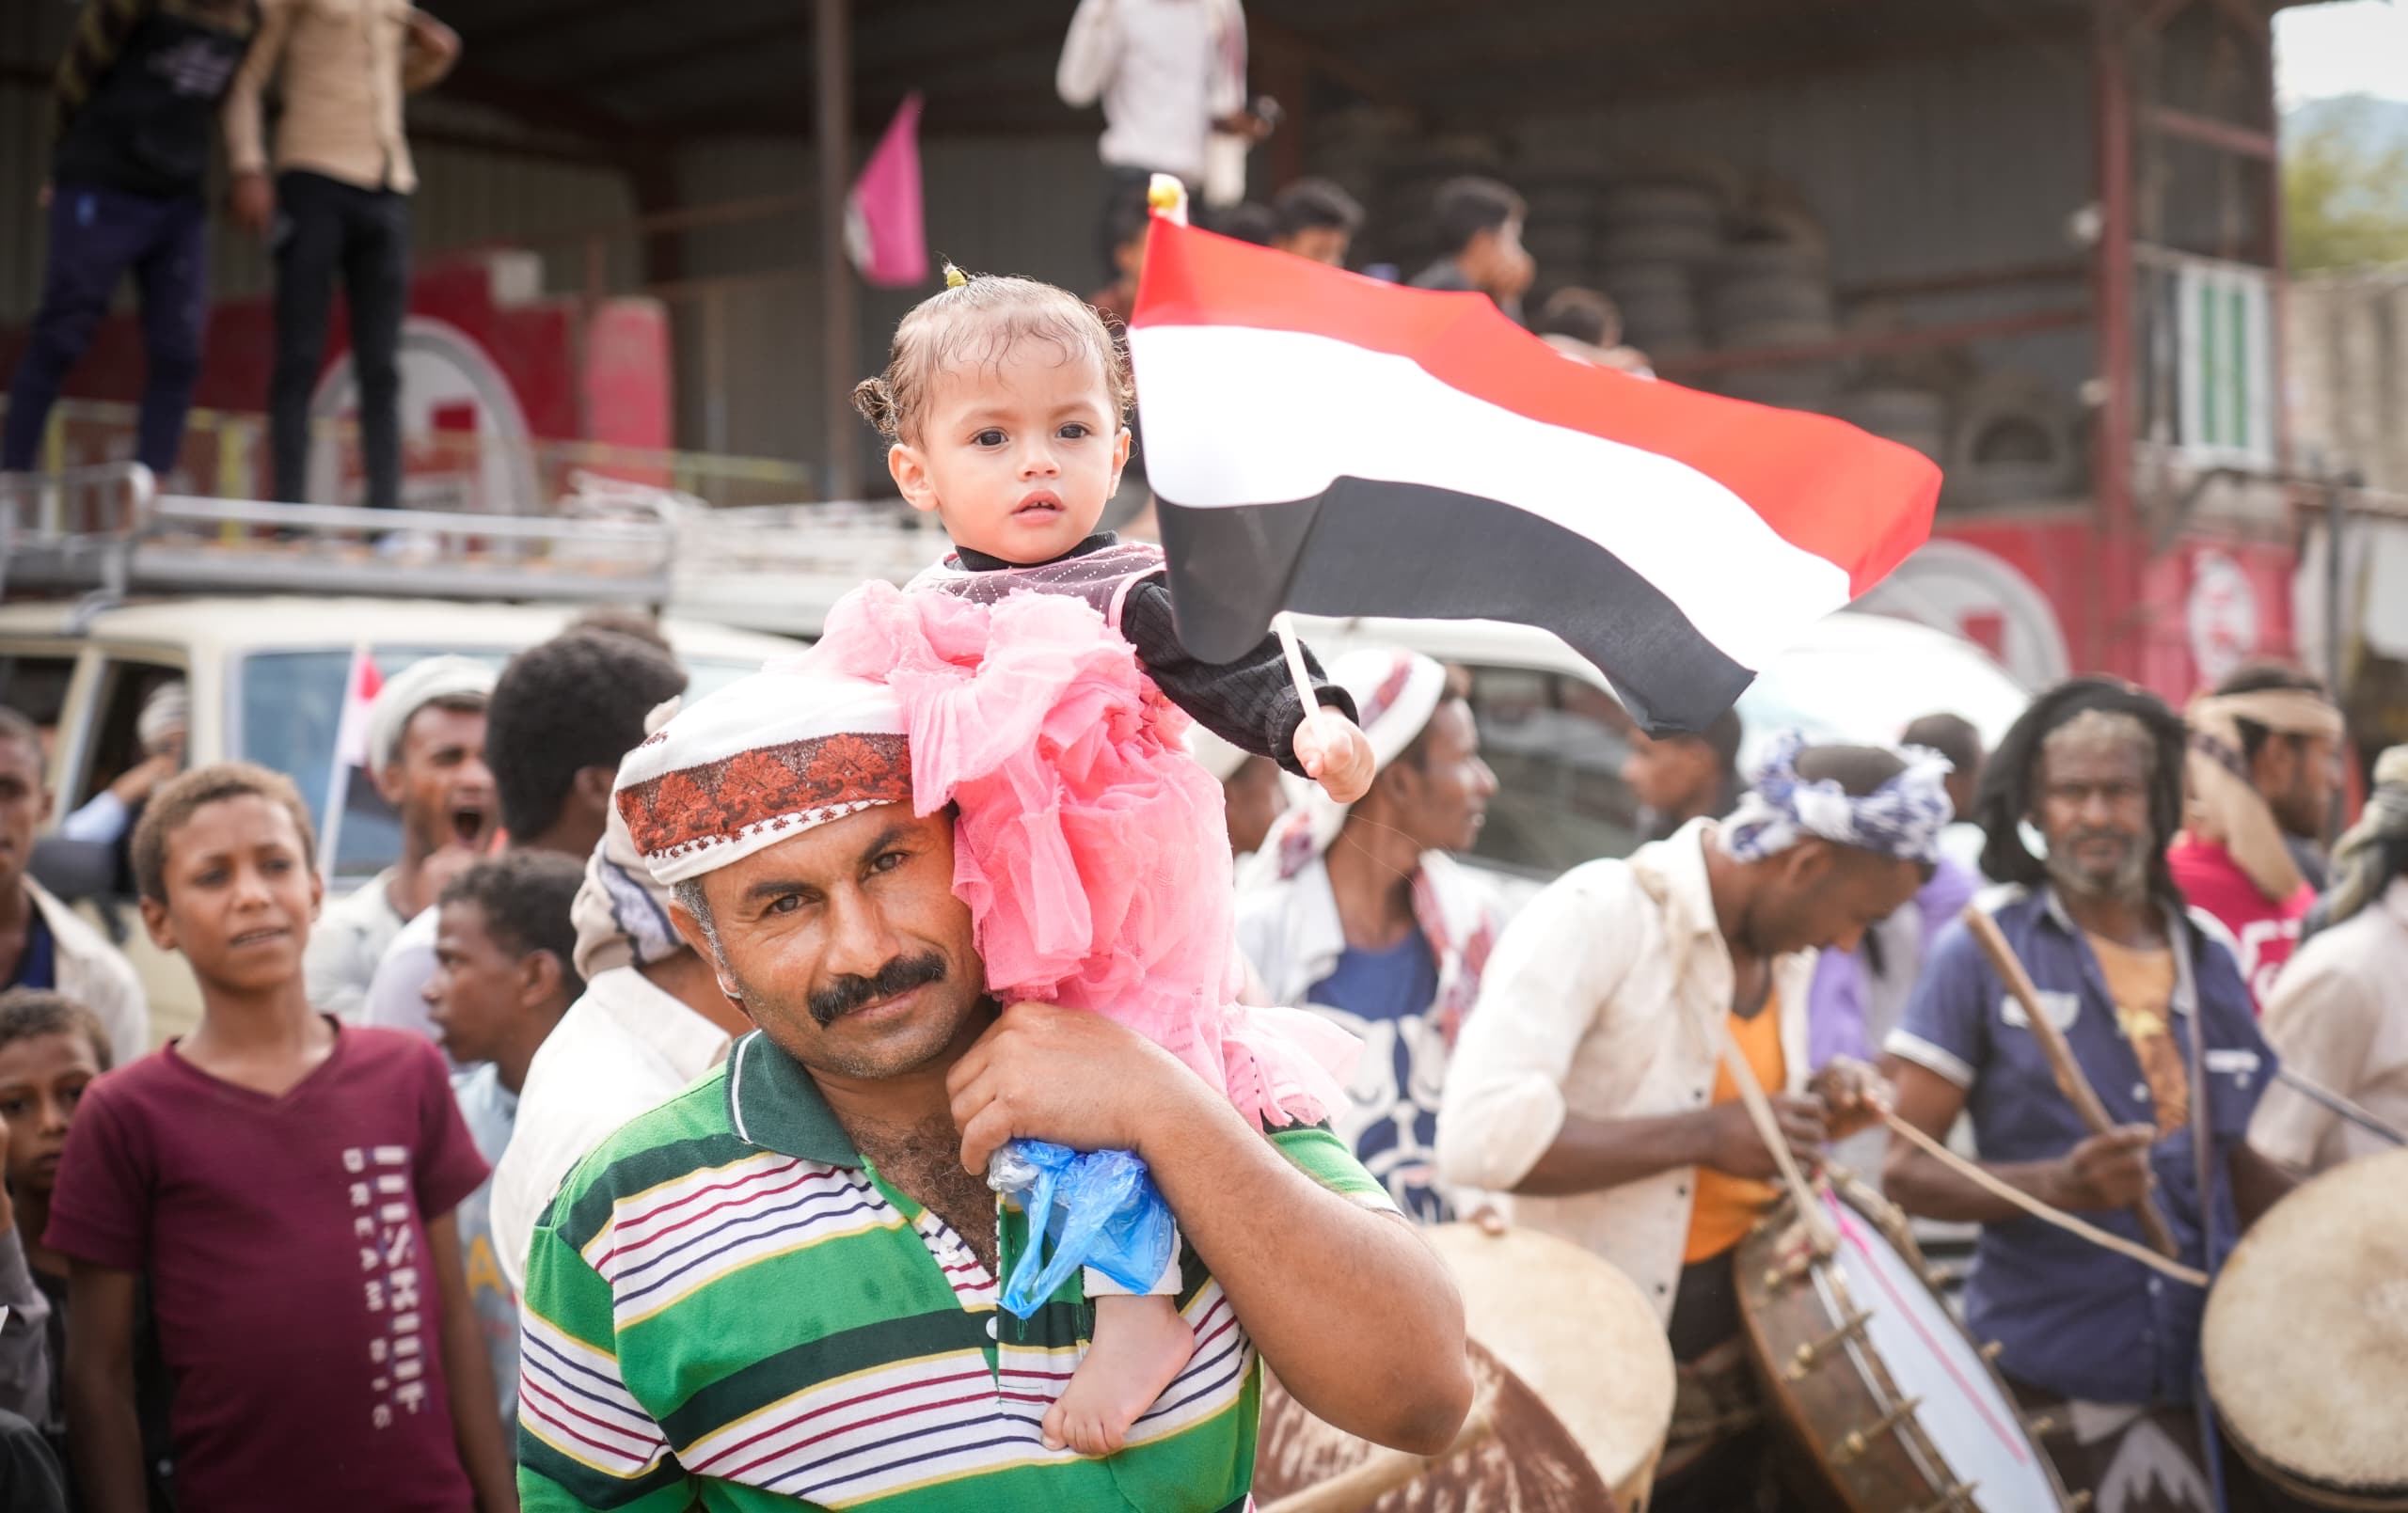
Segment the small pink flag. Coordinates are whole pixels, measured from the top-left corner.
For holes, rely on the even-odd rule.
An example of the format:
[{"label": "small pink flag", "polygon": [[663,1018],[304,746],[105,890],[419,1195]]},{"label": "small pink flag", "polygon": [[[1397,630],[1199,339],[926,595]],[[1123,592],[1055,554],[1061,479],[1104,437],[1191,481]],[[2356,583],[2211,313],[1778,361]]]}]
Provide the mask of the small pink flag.
[{"label": "small pink flag", "polygon": [[912,287],[927,279],[929,270],[925,233],[922,181],[916,134],[924,97],[916,91],[908,96],[864,165],[847,199],[846,234],[848,255],[866,283],[890,288]]}]

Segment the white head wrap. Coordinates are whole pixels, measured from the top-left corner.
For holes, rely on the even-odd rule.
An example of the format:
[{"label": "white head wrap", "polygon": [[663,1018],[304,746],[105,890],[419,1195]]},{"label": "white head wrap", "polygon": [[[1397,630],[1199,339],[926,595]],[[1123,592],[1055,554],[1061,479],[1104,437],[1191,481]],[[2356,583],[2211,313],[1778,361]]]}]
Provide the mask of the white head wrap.
[{"label": "white head wrap", "polygon": [[667,886],[709,873],[816,827],[871,807],[911,802],[911,770],[905,714],[886,685],[784,662],[730,685],[686,707],[626,756],[619,772],[614,806],[625,822],[633,848],[657,882]]},{"label": "white head wrap", "polygon": [[397,760],[406,729],[414,715],[430,703],[448,699],[489,698],[499,677],[494,669],[479,661],[458,655],[441,655],[416,661],[385,682],[369,710],[367,737],[372,771],[382,772]]},{"label": "white head wrap", "polygon": [[[1340,655],[1328,667],[1328,681],[1345,689],[1355,701],[1359,724],[1372,749],[1376,772],[1386,768],[1426,729],[1442,701],[1448,681],[1444,666],[1424,654],[1400,649],[1363,648]],[[1306,785],[1238,878],[1241,889],[1293,875],[1330,849],[1353,807],[1334,801],[1318,783]]]},{"label": "white head wrap", "polygon": [[[608,813],[605,835],[589,860],[584,881],[572,905],[571,917],[576,932],[575,965],[579,976],[589,982],[600,973],[621,967],[649,965],[673,955],[685,946],[670,920],[671,890],[654,879],[630,837],[626,822],[614,803]],[[659,732],[679,710],[683,700],[673,698],[655,709],[644,723],[647,735]]]},{"label": "white head wrap", "polygon": [[187,683],[182,679],[172,679],[158,686],[145,698],[137,715],[135,729],[138,742],[146,751],[155,751],[171,733],[188,730],[191,701]]},{"label": "white head wrap", "polygon": [[1923,747],[1886,748],[1905,763],[1905,768],[1867,795],[1850,796],[1836,780],[1802,779],[1796,770],[1797,757],[1810,745],[1803,732],[1790,729],[1772,735],[1751,773],[1751,787],[1719,830],[1723,850],[1738,861],[1753,861],[1783,852],[1809,836],[1927,865],[1939,859],[1939,836],[1954,815],[1944,783],[1954,765],[1938,752]]}]

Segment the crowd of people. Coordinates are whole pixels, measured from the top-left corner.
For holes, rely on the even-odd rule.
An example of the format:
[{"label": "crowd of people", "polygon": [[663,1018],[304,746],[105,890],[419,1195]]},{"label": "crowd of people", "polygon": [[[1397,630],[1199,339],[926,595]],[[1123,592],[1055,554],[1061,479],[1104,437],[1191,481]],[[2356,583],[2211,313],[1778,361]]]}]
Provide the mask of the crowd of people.
[{"label": "crowd of people", "polygon": [[[600,616],[491,668],[445,656],[390,669],[366,721],[370,777],[400,819],[400,859],[352,894],[328,900],[311,816],[289,775],[240,763],[183,769],[190,690],[163,684],[142,706],[138,762],[57,828],[122,854],[149,940],[189,965],[204,1004],[197,1029],[154,1048],[139,982],[116,949],[26,873],[49,804],[40,732],[0,708],[0,1500],[12,1509],[464,1509],[818,1505],[1244,1508],[1264,1363],[1296,1401],[1340,1431],[1425,1455],[1450,1445],[1472,1401],[1462,1300],[1414,1226],[1470,1221],[1550,1233],[1621,1270],[1656,1310],[1679,1387],[1651,1507],[1670,1513],[1780,1507],[1785,1452],[1755,1382],[1735,1257],[1795,1166],[1854,1165],[1908,1215],[1979,1226],[1962,1303],[2067,1481],[2102,1513],[2284,1506],[2219,1440],[2197,1389],[2203,1293],[2028,1214],[2032,1203],[2127,1237],[2151,1196],[2180,1266],[2211,1275],[2251,1223],[2301,1180],[2383,1146],[2277,1072],[2408,1124],[2408,1002],[2389,971],[2408,936],[2408,749],[2378,762],[2362,818],[2325,854],[2349,735],[2326,690],[2293,669],[2250,667],[2178,711],[2126,683],[2085,676],[2039,692],[1995,749],[1945,710],[1868,746],[1713,724],[1629,743],[1642,844],[1569,870],[1516,910],[1469,854],[1497,784],[1463,672],[1402,647],[1201,663],[1180,646],[1158,549],[1097,528],[1131,457],[1128,373],[1111,322],[1135,296],[1150,175],[1186,178],[1239,235],[1342,263],[1362,211],[1334,184],[1305,180],[1259,208],[1221,191],[1276,111],[1247,99],[1237,0],[1086,0],[1061,58],[1062,96],[1106,102],[1105,288],[1091,303],[1029,279],[956,277],[902,322],[885,372],[856,391],[905,502],[938,518],[953,550],[909,587],[864,585],[811,651],[701,701],[648,623]],[[389,339],[400,319],[410,172],[397,102],[458,52],[422,13],[352,0],[95,4],[63,73],[51,287],[11,402],[4,467],[26,466],[44,407],[126,268],[141,280],[153,362],[141,455],[169,466],[198,339],[198,161],[126,158],[124,122],[227,118],[240,217],[277,229],[277,488],[301,497],[309,386],[338,268],[356,323],[371,502],[397,502]],[[1018,1140],[1136,1156],[1176,1224],[1158,1276],[1070,1269],[1024,1312],[1005,1303],[1046,1218],[997,1196],[989,1158]],[[1510,187],[1451,181],[1433,208],[1446,251],[1414,284],[1483,292],[1516,319],[1534,273]],[[1643,372],[1602,295],[1560,290],[1536,323],[1568,356]],[[2112,1126],[2084,1122],[2034,1030],[2052,1022]],[[2027,1009],[1977,938],[1969,909],[2002,938],[2037,989]],[[257,96],[281,71],[288,105],[269,185]],[[1936,1154],[1962,1125],[1978,1158]]]},{"label": "crowd of people", "polygon": [[[1766,732],[1744,776],[1738,722],[1634,744],[1624,773],[1646,818],[1640,850],[1574,868],[1513,914],[1469,853],[1496,787],[1462,673],[1403,648],[1350,650],[1299,691],[1275,640],[1225,667],[1187,657],[1174,632],[1157,551],[1093,528],[1128,454],[1119,355],[1099,314],[1042,284],[980,277],[925,303],[862,395],[907,500],[939,516],[956,550],[908,591],[864,589],[809,657],[680,711],[685,674],[643,621],[597,616],[492,670],[444,656],[393,670],[366,721],[372,778],[400,816],[401,859],[346,899],[325,902],[310,821],[288,777],[234,764],[179,773],[186,691],[165,685],[144,704],[143,761],[69,823],[124,844],[149,937],[190,964],[206,1004],[198,1028],[154,1052],[131,970],[24,873],[46,804],[39,732],[0,711],[0,1086],[12,1223],[0,1237],[0,1389],[11,1507],[429,1507],[682,1505],[700,1479],[836,1502],[914,1484],[961,1493],[1000,1476],[1072,1503],[1109,1484],[1141,1506],[1236,1505],[1245,1489],[1226,1410],[1256,1411],[1248,1340],[1301,1402],[1367,1438],[1435,1449],[1462,1411],[1461,1309],[1405,1225],[1473,1218],[1555,1233],[1621,1269],[1657,1307],[1682,1387],[1654,1507],[1766,1506],[1780,1461],[1751,1377],[1732,1256],[1780,1191],[1741,1083],[1766,1088],[1788,1156],[1854,1161],[1909,1213],[1982,1226],[1962,1308],[2028,1404],[2050,1405],[2058,1469],[2118,1513],[2118,1488],[2171,1487],[2180,1507],[2252,1506],[2247,1472],[2219,1465],[2194,1394],[2202,1297],[2049,1227],[1925,1150],[1864,1131],[1883,1112],[1938,1140],[1967,1120],[1987,1178],[2110,1228],[2154,1192],[2186,1263],[2208,1270],[2293,1181],[2368,1149],[2371,1136],[2274,1082],[2279,1056],[2384,1118],[2408,1116],[2408,1017],[2384,970],[2408,922],[2408,768],[2386,757],[2360,824],[2324,859],[2347,733],[2313,678],[2252,667],[2177,714],[2145,691],[2094,677],[2045,690],[1990,754],[1967,721],[1938,712],[1875,748]],[[1006,1335],[996,1293],[1027,1228],[985,1185],[986,1155],[1015,1135],[1139,1152],[1178,1220],[1180,1248],[1151,1294],[1075,1279]],[[2115,1126],[2084,1126],[1957,913],[1975,898],[2021,960]],[[1325,1082],[1282,1004],[1360,1043],[1343,1082]],[[991,668],[997,679],[930,703],[927,669]],[[1155,743],[1164,696],[1197,721],[1190,744]],[[1013,723],[1064,715],[1126,750]],[[1079,1000],[1068,960],[1118,963]],[[931,1396],[983,1351],[982,1390]]]}]

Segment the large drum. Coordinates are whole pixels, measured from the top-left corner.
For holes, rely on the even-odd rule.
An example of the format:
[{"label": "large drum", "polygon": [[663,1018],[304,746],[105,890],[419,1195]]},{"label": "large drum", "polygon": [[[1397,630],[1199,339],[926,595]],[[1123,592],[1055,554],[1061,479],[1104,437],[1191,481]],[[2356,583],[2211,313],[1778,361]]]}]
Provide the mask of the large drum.
[{"label": "large drum", "polygon": [[2231,1440],[2258,1470],[2293,1498],[2322,1508],[2408,1511],[2408,1149],[2369,1157],[2331,1170],[2287,1196],[2256,1222],[2226,1262],[2208,1297],[2201,1350],[2209,1390]]},{"label": "large drum", "polygon": [[[1640,1288],[1608,1262],[1569,1242],[1532,1231],[1489,1232],[1459,1222],[1421,1232],[1455,1275],[1465,1303],[1475,1375],[1491,1396],[1491,1436],[1434,1466],[1418,1482],[1368,1505],[1389,1511],[1475,1507],[1498,1513],[1587,1512],[1613,1505],[1632,1513],[1643,1507],[1672,1411],[1674,1367],[1660,1321]],[[1275,1389],[1266,1395],[1255,1495],[1263,1507],[1353,1466],[1375,1452],[1317,1422]]]},{"label": "large drum", "polygon": [[1835,1249],[1824,1254],[1786,1199],[1743,1242],[1735,1257],[1737,1285],[1752,1354],[1768,1410],[1826,1494],[1855,1513],[2032,1513],[2067,1506],[2065,1489],[1995,1370],[1925,1279],[1922,1258],[1900,1212],[1851,1177],[1838,1174],[1816,1194],[1839,1233]]}]

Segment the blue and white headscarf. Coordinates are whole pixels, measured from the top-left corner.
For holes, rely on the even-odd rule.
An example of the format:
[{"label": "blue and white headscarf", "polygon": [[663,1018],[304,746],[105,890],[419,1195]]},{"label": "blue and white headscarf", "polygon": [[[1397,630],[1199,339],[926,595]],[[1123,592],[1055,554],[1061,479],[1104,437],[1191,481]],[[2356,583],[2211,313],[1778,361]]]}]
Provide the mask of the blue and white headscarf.
[{"label": "blue and white headscarf", "polygon": [[1802,839],[1814,837],[1928,865],[1939,859],[1939,836],[1954,816],[1944,783],[1954,765],[1941,753],[1920,746],[1890,749],[1905,763],[1905,768],[1867,796],[1850,796],[1835,780],[1806,780],[1797,773],[1797,758],[1811,744],[1802,731],[1787,730],[1772,736],[1751,772],[1751,786],[1719,829],[1720,843],[1727,854],[1739,861],[1754,861],[1784,852]]}]

